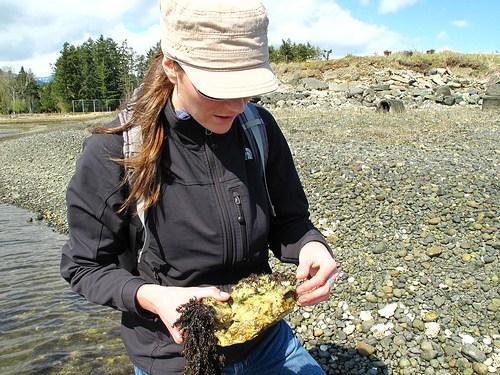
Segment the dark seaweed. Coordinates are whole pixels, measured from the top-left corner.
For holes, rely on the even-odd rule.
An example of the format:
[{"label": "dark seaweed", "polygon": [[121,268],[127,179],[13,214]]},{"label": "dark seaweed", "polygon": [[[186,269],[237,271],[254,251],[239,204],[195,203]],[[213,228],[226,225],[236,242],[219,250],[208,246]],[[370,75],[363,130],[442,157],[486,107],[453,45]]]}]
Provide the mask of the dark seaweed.
[{"label": "dark seaweed", "polygon": [[174,323],[178,328],[183,329],[185,333],[183,354],[186,361],[186,365],[184,371],[184,375],[221,375],[223,366],[223,357],[217,353],[217,339],[214,334],[215,322],[215,312],[213,308],[205,305],[200,301],[193,299],[187,303],[180,306],[177,311],[181,313],[181,317]]}]

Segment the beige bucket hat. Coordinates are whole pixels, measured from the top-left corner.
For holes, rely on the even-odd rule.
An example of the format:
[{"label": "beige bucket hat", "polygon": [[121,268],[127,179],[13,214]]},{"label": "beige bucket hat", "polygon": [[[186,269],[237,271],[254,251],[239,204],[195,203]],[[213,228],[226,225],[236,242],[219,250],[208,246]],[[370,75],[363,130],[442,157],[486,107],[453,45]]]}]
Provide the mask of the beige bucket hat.
[{"label": "beige bucket hat", "polygon": [[267,37],[268,19],[266,9],[260,1],[252,0],[160,0],[161,18],[161,47],[165,56],[171,58],[179,63],[195,87],[204,94],[211,97],[223,99],[249,97],[256,96],[276,90],[278,82],[269,64],[268,42]]}]

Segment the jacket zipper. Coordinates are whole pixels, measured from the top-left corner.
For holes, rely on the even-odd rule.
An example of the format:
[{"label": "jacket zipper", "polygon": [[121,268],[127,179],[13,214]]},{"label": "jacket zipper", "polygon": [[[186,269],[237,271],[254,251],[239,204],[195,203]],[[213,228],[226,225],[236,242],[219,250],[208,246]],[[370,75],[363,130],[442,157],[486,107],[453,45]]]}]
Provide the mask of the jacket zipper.
[{"label": "jacket zipper", "polygon": [[242,249],[243,255],[243,261],[247,261],[248,249],[248,245],[246,229],[246,222],[242,206],[240,194],[239,196],[238,192],[234,191],[233,194],[233,200],[236,206],[238,211],[238,215],[237,219],[240,225],[240,228],[242,241],[243,251]]},{"label": "jacket zipper", "polygon": [[[226,251],[226,258],[225,260],[226,264],[232,264],[233,260],[233,252],[235,248],[234,244],[232,240],[232,233],[230,219],[226,202],[224,199],[224,195],[216,172],[217,170],[216,165],[215,158],[212,153],[208,149],[208,141],[206,144],[206,152],[208,163],[208,167],[210,176],[214,184],[216,195],[217,200],[219,204],[222,221],[223,234]],[[206,132],[207,137],[211,135],[211,133]]]}]

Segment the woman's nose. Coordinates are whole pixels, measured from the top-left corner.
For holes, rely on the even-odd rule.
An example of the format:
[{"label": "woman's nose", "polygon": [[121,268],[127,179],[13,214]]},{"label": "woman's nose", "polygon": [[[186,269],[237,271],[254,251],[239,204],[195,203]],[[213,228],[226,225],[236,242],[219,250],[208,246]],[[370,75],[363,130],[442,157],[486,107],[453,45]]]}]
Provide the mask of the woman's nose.
[{"label": "woman's nose", "polygon": [[243,112],[245,107],[249,100],[249,98],[239,98],[235,99],[229,99],[225,101],[228,107],[233,111],[239,113]]}]

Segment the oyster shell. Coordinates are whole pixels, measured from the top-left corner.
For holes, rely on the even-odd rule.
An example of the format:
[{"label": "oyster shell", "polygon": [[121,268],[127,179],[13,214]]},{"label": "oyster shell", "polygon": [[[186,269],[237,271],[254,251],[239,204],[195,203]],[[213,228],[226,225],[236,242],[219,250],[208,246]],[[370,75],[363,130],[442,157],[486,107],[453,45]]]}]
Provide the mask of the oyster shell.
[{"label": "oyster shell", "polygon": [[255,337],[263,330],[276,322],[293,309],[296,301],[296,291],[295,278],[293,274],[275,273],[270,275],[252,275],[238,282],[232,289],[230,299],[225,302],[220,302],[210,298],[206,298],[201,301],[193,299],[178,308],[181,315],[175,325],[185,331],[184,354],[186,361],[184,375],[221,375],[224,359],[217,348],[243,343]]},{"label": "oyster shell", "polygon": [[226,346],[243,343],[255,337],[263,330],[276,322],[292,310],[296,303],[295,278],[293,274],[274,273],[276,274],[252,275],[242,280],[233,287],[230,300],[226,302],[221,302],[210,299],[202,300],[205,305],[213,307],[215,314],[215,328],[214,333],[218,341],[218,346]]}]

